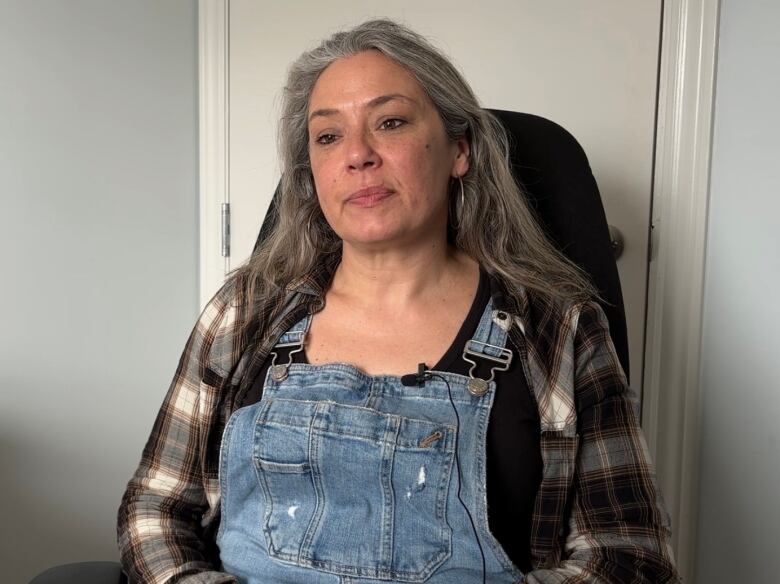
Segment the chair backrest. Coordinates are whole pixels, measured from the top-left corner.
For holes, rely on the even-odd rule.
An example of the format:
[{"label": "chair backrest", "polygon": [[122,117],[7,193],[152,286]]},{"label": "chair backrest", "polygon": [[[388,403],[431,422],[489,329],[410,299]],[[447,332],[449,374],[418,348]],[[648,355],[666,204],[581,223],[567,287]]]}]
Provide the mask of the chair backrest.
[{"label": "chair backrest", "polygon": [[490,110],[506,127],[510,141],[510,160],[514,176],[524,189],[530,203],[550,238],[565,255],[589,274],[603,300],[602,305],[610,325],[610,332],[616,351],[627,377],[629,373],[629,360],[627,330],[622,291],[606,218],[599,191],[585,152],[575,138],[561,126],[547,119],[535,115],[499,110]]},{"label": "chair backrest", "polygon": [[[590,275],[603,300],[602,305],[610,325],[610,331],[618,357],[628,377],[629,361],[626,323],[622,292],[606,219],[598,188],[585,153],[575,138],[558,124],[544,118],[529,114],[499,110],[489,110],[500,120],[508,132],[510,144],[510,161],[515,178],[524,190],[537,218],[549,237],[563,253]],[[277,213],[275,193],[258,236],[256,246],[262,241],[276,222]]]}]

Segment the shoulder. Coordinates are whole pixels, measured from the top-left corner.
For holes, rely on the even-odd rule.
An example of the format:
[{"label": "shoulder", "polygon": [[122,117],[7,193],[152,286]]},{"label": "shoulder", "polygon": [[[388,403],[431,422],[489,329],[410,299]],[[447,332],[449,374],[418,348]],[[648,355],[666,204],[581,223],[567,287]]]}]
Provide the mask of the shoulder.
[{"label": "shoulder", "polygon": [[514,286],[516,293],[503,302],[514,318],[514,325],[510,334],[524,361],[528,380],[538,403],[543,430],[575,432],[578,410],[593,400],[588,388],[594,385],[583,380],[610,375],[614,382],[609,385],[616,388],[624,381],[609,336],[609,329],[603,310],[595,300],[563,300],[519,286]]},{"label": "shoulder", "polygon": [[533,344],[533,350],[547,363],[552,365],[564,361],[571,361],[574,368],[573,374],[578,376],[585,361],[592,361],[595,355],[614,351],[609,331],[609,324],[602,306],[594,299],[566,301],[552,298],[536,292],[527,292],[528,298],[526,316],[531,334],[527,335],[528,342]]},{"label": "shoulder", "polygon": [[545,355],[552,351],[560,338],[568,336],[576,327],[579,315],[584,303],[576,301],[566,301],[516,283],[510,286],[506,281],[497,276],[491,276],[491,293],[495,303],[513,315],[527,342],[533,345],[533,349]]},{"label": "shoulder", "polygon": [[298,307],[312,298],[311,294],[300,289],[303,285],[289,285],[283,288],[260,291],[256,288],[251,289],[244,274],[239,271],[230,276],[225,283],[204,308],[198,325],[205,340],[203,354],[210,368],[220,375],[240,378],[252,355],[267,341],[269,336],[285,318]]},{"label": "shoulder", "polygon": [[204,368],[208,368],[221,375],[227,374],[233,367],[239,358],[248,337],[253,334],[252,327],[253,310],[247,305],[247,289],[245,281],[241,277],[230,276],[204,307],[197,321],[193,334],[198,345],[199,358]]}]

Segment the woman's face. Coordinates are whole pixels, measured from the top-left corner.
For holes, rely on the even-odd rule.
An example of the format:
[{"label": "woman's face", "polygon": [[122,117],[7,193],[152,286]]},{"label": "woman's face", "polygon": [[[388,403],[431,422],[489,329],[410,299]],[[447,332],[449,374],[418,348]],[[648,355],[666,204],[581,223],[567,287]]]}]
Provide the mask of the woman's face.
[{"label": "woman's face", "polygon": [[335,62],[324,70],[314,86],[309,105],[309,155],[319,202],[329,224],[345,243],[378,249],[419,244],[446,238],[448,185],[452,177],[463,175],[468,168],[468,142],[464,139],[453,142],[446,135],[438,112],[422,88],[407,70],[377,51],[367,51]]}]

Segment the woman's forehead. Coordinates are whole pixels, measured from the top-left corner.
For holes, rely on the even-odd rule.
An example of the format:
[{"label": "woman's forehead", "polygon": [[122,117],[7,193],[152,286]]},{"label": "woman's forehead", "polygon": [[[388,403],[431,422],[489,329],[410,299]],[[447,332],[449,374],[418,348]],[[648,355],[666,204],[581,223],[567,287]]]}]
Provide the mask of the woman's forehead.
[{"label": "woman's forehead", "polygon": [[379,51],[371,50],[335,61],[322,72],[314,86],[309,103],[310,116],[317,111],[336,111],[345,108],[378,106],[393,100],[402,101],[414,106],[426,107],[428,99],[423,89],[411,73],[405,68]]}]

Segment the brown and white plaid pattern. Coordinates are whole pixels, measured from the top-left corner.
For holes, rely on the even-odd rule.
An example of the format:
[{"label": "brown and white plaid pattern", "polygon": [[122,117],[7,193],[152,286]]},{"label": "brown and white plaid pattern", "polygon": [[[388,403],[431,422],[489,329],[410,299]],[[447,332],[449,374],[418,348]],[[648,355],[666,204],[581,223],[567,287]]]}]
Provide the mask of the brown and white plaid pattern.
[{"label": "brown and white plaid pattern", "polygon": [[[528,583],[650,583],[679,581],[670,552],[668,517],[663,509],[626,380],[609,337],[607,321],[601,308],[594,301],[563,307],[537,294],[527,293],[516,304],[510,336],[521,360],[540,413],[543,477],[534,507],[531,547],[534,570],[525,576]],[[233,576],[218,571],[219,561],[214,539],[219,520],[218,462],[221,436],[225,425],[280,334],[320,303],[332,269],[327,266],[291,285],[266,306],[250,311],[246,305],[243,284],[234,280],[225,285],[204,310],[190,336],[141,458],[140,465],[128,484],[118,514],[118,540],[124,568],[132,582],[206,584],[237,582]],[[503,292],[497,279],[490,278],[497,308],[512,309],[500,305]]]}]

